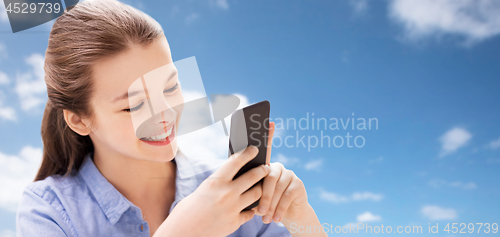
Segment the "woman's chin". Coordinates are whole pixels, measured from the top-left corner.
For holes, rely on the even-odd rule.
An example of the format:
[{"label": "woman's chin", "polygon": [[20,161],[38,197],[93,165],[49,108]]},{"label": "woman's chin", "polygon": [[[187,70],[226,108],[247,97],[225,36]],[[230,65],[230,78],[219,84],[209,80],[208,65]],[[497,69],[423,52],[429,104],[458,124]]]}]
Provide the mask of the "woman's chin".
[{"label": "woman's chin", "polygon": [[[175,139],[172,143],[167,146],[161,147],[162,148],[160,149],[155,149],[151,151],[148,152],[143,156],[145,160],[159,162],[169,162],[173,160],[177,153],[178,149]],[[161,148],[160,147],[156,147],[159,148]]]}]

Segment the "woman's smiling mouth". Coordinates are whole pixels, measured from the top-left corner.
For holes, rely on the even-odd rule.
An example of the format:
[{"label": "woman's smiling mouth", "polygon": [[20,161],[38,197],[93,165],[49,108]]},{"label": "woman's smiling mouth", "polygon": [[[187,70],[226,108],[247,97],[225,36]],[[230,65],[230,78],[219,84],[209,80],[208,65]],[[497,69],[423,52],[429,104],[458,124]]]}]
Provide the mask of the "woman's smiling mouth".
[{"label": "woman's smiling mouth", "polygon": [[170,136],[173,130],[173,126],[170,126],[170,127],[167,131],[162,133],[155,136],[145,137],[141,138],[141,140],[148,141],[160,141],[165,140],[166,137]]},{"label": "woman's smiling mouth", "polygon": [[174,127],[175,123],[171,123],[173,124],[163,132],[157,135],[153,136],[140,138],[141,141],[151,145],[162,146],[170,144],[170,142],[174,140],[176,135],[176,133]]}]

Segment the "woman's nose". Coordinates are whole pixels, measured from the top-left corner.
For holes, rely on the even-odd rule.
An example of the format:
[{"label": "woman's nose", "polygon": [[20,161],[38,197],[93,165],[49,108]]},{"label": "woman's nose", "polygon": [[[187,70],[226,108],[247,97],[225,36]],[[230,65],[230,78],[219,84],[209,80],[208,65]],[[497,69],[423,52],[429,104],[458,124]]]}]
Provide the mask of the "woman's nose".
[{"label": "woman's nose", "polygon": [[152,107],[153,113],[153,114],[157,114],[163,112],[161,111],[166,111],[173,110],[173,106],[174,107],[171,103],[175,101],[171,101],[164,96],[163,93],[158,93],[156,94],[150,94],[150,102]]},{"label": "woman's nose", "polygon": [[168,125],[169,124],[175,120],[177,114],[175,110],[171,107],[168,108],[168,109],[161,111],[154,116],[153,120],[153,124],[164,124]]}]

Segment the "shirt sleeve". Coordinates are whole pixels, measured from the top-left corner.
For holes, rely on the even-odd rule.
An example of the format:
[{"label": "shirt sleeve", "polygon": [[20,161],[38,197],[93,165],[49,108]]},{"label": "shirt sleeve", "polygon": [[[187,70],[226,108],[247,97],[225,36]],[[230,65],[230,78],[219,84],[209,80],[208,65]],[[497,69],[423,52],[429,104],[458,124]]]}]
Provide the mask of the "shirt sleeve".
[{"label": "shirt sleeve", "polygon": [[65,223],[67,220],[69,221],[62,205],[58,205],[58,200],[55,195],[55,194],[49,191],[41,192],[38,192],[43,194],[39,195],[35,192],[25,187],[18,209],[16,217],[16,231],[18,237],[30,237],[34,236],[39,237],[57,237],[74,236],[70,232]]},{"label": "shirt sleeve", "polygon": [[259,232],[258,236],[261,237],[291,237],[291,235],[290,233],[283,224],[279,223],[272,222],[268,224],[264,224]]}]

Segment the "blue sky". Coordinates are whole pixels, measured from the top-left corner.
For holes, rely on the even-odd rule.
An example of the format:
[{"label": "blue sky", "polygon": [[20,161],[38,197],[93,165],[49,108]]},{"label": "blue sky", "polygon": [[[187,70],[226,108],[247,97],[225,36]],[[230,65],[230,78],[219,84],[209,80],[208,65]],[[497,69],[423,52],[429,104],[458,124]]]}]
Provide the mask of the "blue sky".
[{"label": "blue sky", "polygon": [[[440,223],[440,236],[460,235],[442,233],[445,223],[500,223],[500,189],[498,183],[500,179],[500,79],[500,5],[494,1],[417,1],[399,0],[377,1],[356,0],[348,1],[259,1],[201,0],[197,1],[125,1],[155,18],[163,26],[175,61],[195,55],[207,94],[223,93],[240,95],[251,103],[267,99],[271,102],[271,118],[301,118],[307,115],[327,119],[378,118],[378,129],[364,130],[322,130],[323,134],[330,136],[361,136],[366,140],[363,147],[316,147],[309,150],[303,147],[274,147],[272,159],[283,163],[305,182],[309,200],[321,222],[336,226],[359,222],[392,227],[422,225],[425,234],[429,223]],[[0,9],[0,214],[0,235],[11,236],[15,230],[15,207],[22,185],[32,180],[41,154],[40,124],[46,97],[42,67],[50,23],[12,35],[4,9]],[[320,137],[321,130],[279,130],[280,137],[300,135]]]}]

